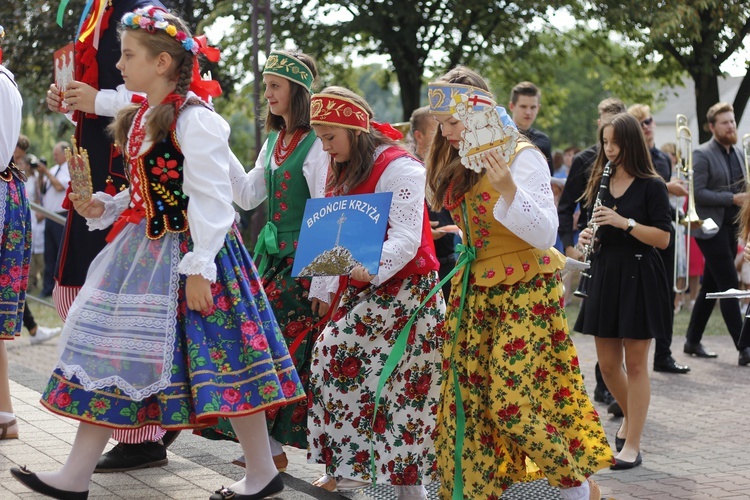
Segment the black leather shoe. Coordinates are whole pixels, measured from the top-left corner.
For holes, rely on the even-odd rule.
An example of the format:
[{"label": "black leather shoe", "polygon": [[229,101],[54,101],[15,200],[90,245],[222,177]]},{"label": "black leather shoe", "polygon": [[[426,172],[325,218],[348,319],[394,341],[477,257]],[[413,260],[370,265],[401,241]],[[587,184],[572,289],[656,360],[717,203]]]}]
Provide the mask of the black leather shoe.
[{"label": "black leather shoe", "polygon": [[121,472],[163,466],[168,463],[166,448],[163,444],[152,442],[146,442],[138,444],[131,444],[119,443],[108,452],[101,456],[94,471],[96,473],[104,473]]},{"label": "black leather shoe", "polygon": [[619,404],[617,401],[613,401],[608,407],[607,412],[615,417],[624,417],[624,413],[621,408]]},{"label": "black leather shoe", "polygon": [[594,392],[594,401],[606,404],[608,405],[614,402],[614,398],[609,391],[604,385],[597,385]]},{"label": "black leather shoe", "polygon": [[738,363],[741,366],[746,366],[750,364],[750,347],[746,347],[741,349],[740,348]]},{"label": "black leather shoe", "polygon": [[615,447],[617,452],[620,452],[624,446],[627,439],[618,437],[619,432],[622,428],[622,423],[621,425],[617,432],[616,431],[615,440]]},{"label": "black leather shoe", "polygon": [[609,468],[612,470],[624,470],[631,469],[638,466],[642,464],[642,457],[640,451],[636,458],[633,462],[630,462],[615,458],[615,463]]},{"label": "black leather shoe", "polygon": [[168,448],[174,441],[179,435],[181,431],[167,431],[161,440],[165,448]]},{"label": "black leather shoe", "polygon": [[684,353],[692,355],[696,357],[703,358],[715,358],[719,355],[714,352],[708,351],[707,352],[700,342],[696,343],[686,342],[683,349]]},{"label": "black leather shoe", "polygon": [[11,468],[10,471],[13,477],[30,489],[38,493],[60,500],[87,500],[89,491],[79,492],[74,492],[57,489],[41,481],[36,474],[30,471],[24,466],[20,468]]},{"label": "black leather shoe", "polygon": [[690,372],[690,367],[686,365],[681,365],[676,362],[672,356],[664,360],[654,361],[653,368],[654,372],[660,372],[680,374],[684,374]]},{"label": "black leather shoe", "polygon": [[260,500],[279,493],[284,490],[284,484],[280,474],[277,474],[262,490],[254,494],[238,494],[231,490],[223,487],[210,496],[209,500]]}]

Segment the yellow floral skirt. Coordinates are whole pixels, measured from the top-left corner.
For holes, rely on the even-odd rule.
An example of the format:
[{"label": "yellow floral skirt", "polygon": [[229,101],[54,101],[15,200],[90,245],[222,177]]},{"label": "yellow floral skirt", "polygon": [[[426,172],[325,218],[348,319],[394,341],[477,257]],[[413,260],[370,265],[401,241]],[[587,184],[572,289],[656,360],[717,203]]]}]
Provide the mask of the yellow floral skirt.
[{"label": "yellow floral skirt", "polygon": [[484,287],[469,284],[459,330],[455,331],[460,309],[460,293],[454,293],[446,315],[446,323],[456,341],[446,340],[444,354],[446,375],[443,382],[438,412],[436,445],[441,483],[440,499],[453,499],[457,426],[454,366],[460,388],[465,415],[464,441],[461,459],[463,474],[463,499],[496,499],[515,482],[547,478],[552,486],[569,487],[580,485],[588,476],[613,463],[611,450],[597,414],[585,390],[575,348],[569,336],[565,312],[562,306],[562,287],[559,273],[537,275],[528,282]]}]

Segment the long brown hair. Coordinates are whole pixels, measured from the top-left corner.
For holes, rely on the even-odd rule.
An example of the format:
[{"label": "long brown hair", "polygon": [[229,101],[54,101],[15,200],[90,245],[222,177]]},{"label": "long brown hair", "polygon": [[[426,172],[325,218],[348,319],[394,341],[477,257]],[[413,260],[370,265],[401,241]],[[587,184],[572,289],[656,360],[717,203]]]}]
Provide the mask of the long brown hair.
[{"label": "long brown hair", "polygon": [[750,184],[748,184],[748,189],[746,190],[747,196],[737,216],[737,221],[739,225],[738,236],[742,239],[747,243],[750,232]]},{"label": "long brown hair", "polygon": [[[270,107],[266,103],[265,131],[267,134],[273,131],[279,131],[286,126],[288,132],[294,132],[297,128],[310,129],[310,93],[303,85],[288,80],[290,85],[290,123],[286,125],[282,116],[271,114]],[[288,55],[302,62],[311,70],[313,82],[317,77],[317,70],[315,61],[313,57],[300,52],[276,51]]]},{"label": "long brown hair", "polygon": [[[460,160],[458,152],[441,133],[437,132],[434,136],[429,150],[426,156],[427,178],[427,199],[431,209],[440,210],[443,206],[443,201],[449,185],[453,184],[452,189],[453,201],[460,198],[472,188],[480,179],[482,174],[477,173],[464,167]],[[462,66],[458,66],[439,78],[435,81],[468,85],[489,91],[489,87],[484,79],[477,73],[472,70]]]},{"label": "long brown hair", "polygon": [[[366,180],[371,174],[374,162],[374,152],[380,145],[398,145],[395,141],[385,136],[370,125],[369,133],[360,132],[350,129],[346,129],[350,142],[349,156],[347,162],[339,163],[331,158],[326,190],[343,194],[347,193]],[[324,89],[320,93],[331,94],[353,101],[367,113],[372,123],[373,112],[368,103],[359,95],[348,89],[336,86],[331,86]]]},{"label": "long brown hair", "polygon": [[661,178],[655,171],[642,129],[640,122],[634,117],[626,113],[621,113],[614,116],[610,121],[603,124],[598,131],[598,153],[586,189],[582,198],[588,207],[593,203],[597,195],[600,181],[604,168],[608,161],[604,151],[603,137],[604,131],[607,127],[612,127],[614,139],[620,148],[618,155],[613,162],[616,168],[622,168],[630,175],[636,178],[647,178],[654,177]]},{"label": "long brown hair", "polygon": [[[121,25],[118,31],[121,37],[124,32],[137,38],[139,43],[145,47],[151,57],[156,57],[164,51],[172,57],[172,73],[169,77],[177,82],[174,93],[184,98],[192,81],[192,73],[194,58],[193,53],[185,49],[182,44],[164,30],[157,29],[152,33],[140,28],[133,29]],[[156,105],[151,112],[146,127],[147,134],[153,142],[158,142],[166,138],[171,131],[175,122],[175,116],[179,111],[173,103]],[[116,144],[123,147],[127,141],[127,135],[136,114],[141,105],[136,104],[123,107],[117,114],[113,122],[109,125],[108,130],[114,138]],[[190,37],[192,36],[188,27],[181,19],[171,14],[164,12],[162,14],[165,20]]]}]

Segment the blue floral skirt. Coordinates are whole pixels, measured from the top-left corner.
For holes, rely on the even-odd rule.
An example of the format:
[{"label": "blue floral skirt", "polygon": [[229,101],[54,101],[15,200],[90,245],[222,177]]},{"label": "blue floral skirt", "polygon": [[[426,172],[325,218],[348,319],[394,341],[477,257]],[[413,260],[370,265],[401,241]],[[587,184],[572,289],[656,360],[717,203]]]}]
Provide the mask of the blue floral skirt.
[{"label": "blue floral skirt", "polygon": [[[235,417],[247,415],[296,402],[305,398],[305,394],[251,259],[235,229],[227,235],[224,246],[216,257],[217,281],[211,287],[214,306],[205,314],[187,309],[184,293],[186,276],[180,274],[176,314],[176,334],[173,342],[171,375],[167,387],[140,400],[130,397],[117,385],[87,390],[77,375],[66,376],[61,364],[55,369],[42,397],[41,403],[52,411],[78,420],[114,428],[135,428],[155,424],[167,429],[194,429],[217,424],[218,417]],[[111,290],[113,281],[126,280],[128,251],[121,251],[108,262],[110,267],[99,285]],[[150,245],[154,242],[139,240],[145,233],[144,222],[138,225],[131,225],[109,245],[117,244],[119,238],[130,236],[137,244]],[[189,234],[179,234],[180,259],[189,249]],[[107,260],[106,247],[92,264],[87,279],[87,285],[101,256],[104,264]],[[61,344],[69,340],[65,334],[68,329],[75,332],[77,325],[66,324]],[[137,269],[139,263],[135,257],[130,269]],[[128,242],[121,242],[122,249],[129,249]],[[112,371],[123,370],[123,366],[114,366]],[[66,355],[62,344],[62,364]],[[82,324],[79,328],[91,328]]]},{"label": "blue floral skirt", "polygon": [[0,173],[0,227],[1,234],[0,253],[0,320],[2,324],[0,331],[0,340],[10,340],[21,333],[31,251],[31,215],[23,183],[11,174],[9,169]]}]

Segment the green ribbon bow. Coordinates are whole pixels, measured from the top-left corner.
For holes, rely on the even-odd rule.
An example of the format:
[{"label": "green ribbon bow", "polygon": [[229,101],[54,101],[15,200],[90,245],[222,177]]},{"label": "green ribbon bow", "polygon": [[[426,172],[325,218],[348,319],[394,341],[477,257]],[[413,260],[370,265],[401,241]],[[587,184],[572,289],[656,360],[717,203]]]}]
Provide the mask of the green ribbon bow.
[{"label": "green ribbon bow", "polygon": [[278,241],[278,229],[272,221],[268,221],[259,233],[256,245],[254,251],[254,259],[256,263],[259,255],[261,258],[261,262],[258,266],[258,271],[260,275],[263,275],[266,269],[270,255],[276,255],[280,252]]}]

